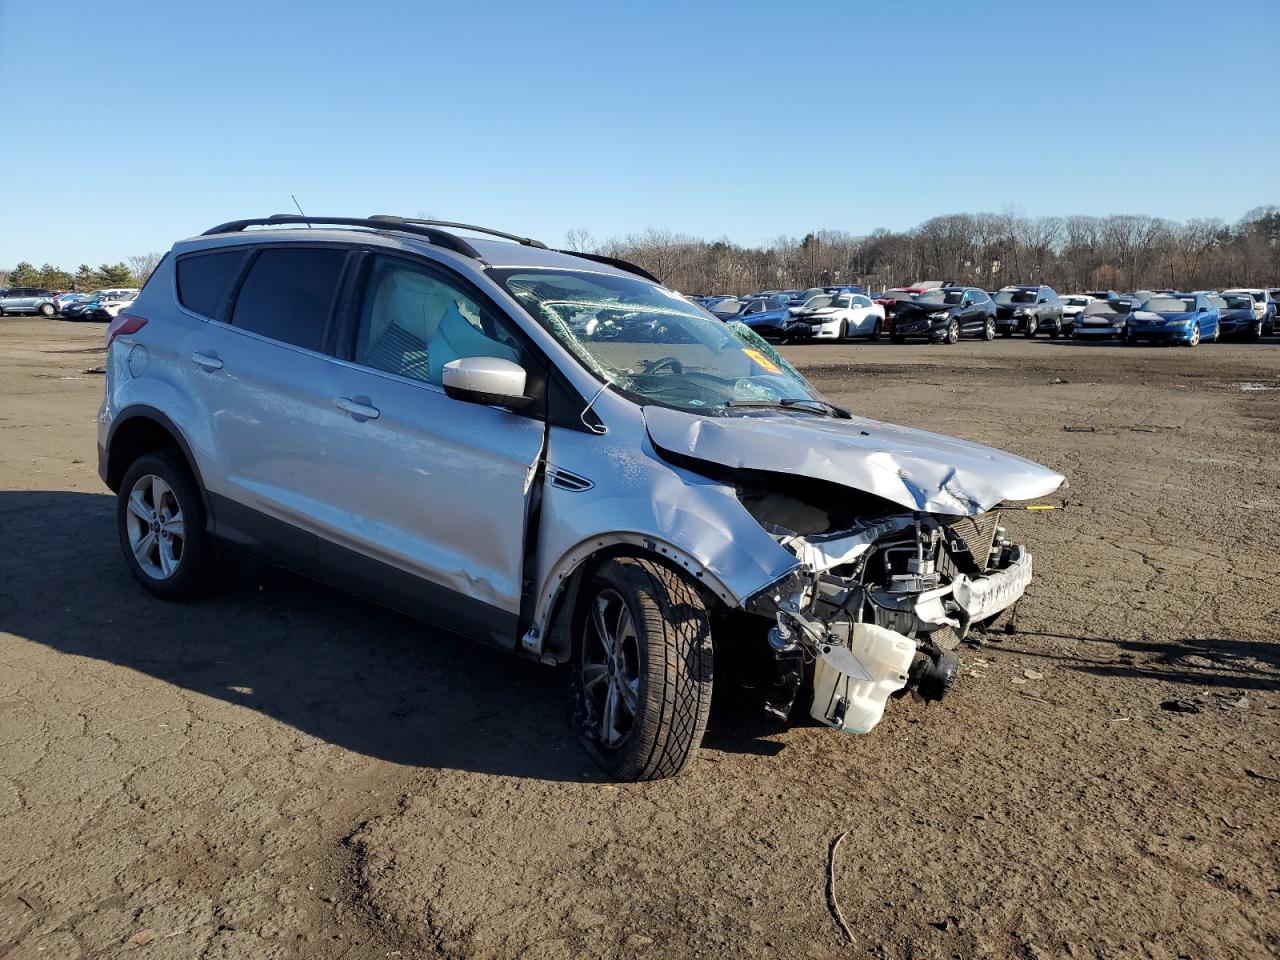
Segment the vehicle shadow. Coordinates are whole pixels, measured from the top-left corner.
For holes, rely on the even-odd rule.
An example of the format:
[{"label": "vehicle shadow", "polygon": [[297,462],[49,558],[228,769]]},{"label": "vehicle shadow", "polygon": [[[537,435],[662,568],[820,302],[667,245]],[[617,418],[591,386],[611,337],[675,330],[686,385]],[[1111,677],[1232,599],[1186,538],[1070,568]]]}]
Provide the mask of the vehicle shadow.
[{"label": "vehicle shadow", "polygon": [[[1066,669],[1103,677],[1127,677],[1204,687],[1223,687],[1258,690],[1280,689],[1280,643],[1268,641],[1243,641],[1220,638],[1194,637],[1172,641],[1125,640],[1020,630],[1017,635],[1070,641],[1085,654],[1096,652],[1097,656],[1060,655],[1048,651],[1019,648],[1018,655],[1056,661]],[[999,635],[986,635],[984,650],[1000,651]]]},{"label": "vehicle shadow", "polygon": [[[257,711],[310,736],[370,757],[410,766],[462,770],[544,780],[599,781],[606,779],[585,753],[573,728],[565,673],[498,651],[266,564],[248,561],[219,565],[208,595],[194,602],[172,603],[153,598],[134,581],[121,558],[112,495],[57,491],[0,491],[0,528],[6,529],[6,549],[0,557],[0,631],[76,656],[116,664],[196,693]],[[741,707],[728,697],[707,746],[727,752],[767,752],[737,720]]]}]

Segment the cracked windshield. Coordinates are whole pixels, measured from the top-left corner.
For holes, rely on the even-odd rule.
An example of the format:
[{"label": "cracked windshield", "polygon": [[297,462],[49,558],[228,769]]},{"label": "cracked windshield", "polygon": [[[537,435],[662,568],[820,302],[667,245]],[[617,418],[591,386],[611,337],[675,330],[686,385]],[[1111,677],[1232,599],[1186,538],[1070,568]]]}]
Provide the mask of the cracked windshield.
[{"label": "cracked windshield", "polygon": [[587,272],[524,269],[491,273],[543,327],[547,329],[594,374],[637,402],[724,415],[755,407],[792,409],[823,414],[832,409],[792,366],[745,325],[735,322],[725,324],[673,292],[642,280]]}]

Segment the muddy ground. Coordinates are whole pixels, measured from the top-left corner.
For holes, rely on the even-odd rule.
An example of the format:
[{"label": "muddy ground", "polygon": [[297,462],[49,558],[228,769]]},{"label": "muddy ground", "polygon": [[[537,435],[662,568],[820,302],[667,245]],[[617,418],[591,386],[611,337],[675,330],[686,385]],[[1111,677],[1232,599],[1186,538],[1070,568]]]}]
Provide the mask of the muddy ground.
[{"label": "muddy ground", "polygon": [[[1280,342],[1158,349],[999,340],[946,347],[868,345],[793,347],[785,352],[835,399],[865,414],[986,441],[1048,464],[1070,476],[1071,507],[1061,514],[1014,514],[1006,524],[1035,551],[1038,578],[1017,612],[1016,633],[991,635],[966,657],[963,682],[943,705],[895,702],[872,735],[854,739],[811,725],[777,731],[741,701],[719,697],[702,756],[680,780],[635,786],[604,782],[570,735],[561,678],[279,571],[244,562],[223,569],[212,597],[190,607],[156,602],[132,582],[117,552],[113,502],[95,475],[94,416],[101,394],[101,326],[0,319],[0,957],[311,958],[418,957],[1273,957],[1280,953],[1280,558]],[[855,939],[846,944],[827,902],[830,844],[845,832],[835,863],[836,896]],[[1190,700],[1199,713],[1162,710],[1172,699]]]}]

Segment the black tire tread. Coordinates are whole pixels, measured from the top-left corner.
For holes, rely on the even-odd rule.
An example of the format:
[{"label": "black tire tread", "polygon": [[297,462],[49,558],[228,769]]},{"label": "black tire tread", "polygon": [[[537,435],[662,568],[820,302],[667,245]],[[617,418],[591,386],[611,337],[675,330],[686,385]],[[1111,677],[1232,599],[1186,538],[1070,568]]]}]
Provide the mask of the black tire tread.
[{"label": "black tire tread", "polygon": [[593,750],[611,773],[623,779],[641,781],[674,777],[686,768],[698,750],[706,728],[712,693],[712,651],[709,617],[702,597],[689,581],[661,563],[641,558],[619,558],[605,562],[596,576],[626,589],[643,636],[651,641],[645,644],[646,667],[642,683],[640,715],[628,741],[615,753]]}]

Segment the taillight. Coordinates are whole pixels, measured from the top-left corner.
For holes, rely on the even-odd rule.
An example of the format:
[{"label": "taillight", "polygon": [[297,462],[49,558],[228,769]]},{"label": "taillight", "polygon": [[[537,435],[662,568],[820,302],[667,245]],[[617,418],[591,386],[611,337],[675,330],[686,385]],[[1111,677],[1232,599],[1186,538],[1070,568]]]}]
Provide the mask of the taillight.
[{"label": "taillight", "polygon": [[143,328],[148,323],[147,319],[132,314],[120,313],[110,323],[107,330],[106,345],[108,353],[112,343],[117,336],[124,334],[134,334]]}]

